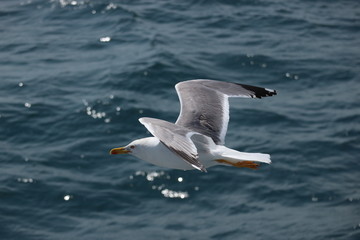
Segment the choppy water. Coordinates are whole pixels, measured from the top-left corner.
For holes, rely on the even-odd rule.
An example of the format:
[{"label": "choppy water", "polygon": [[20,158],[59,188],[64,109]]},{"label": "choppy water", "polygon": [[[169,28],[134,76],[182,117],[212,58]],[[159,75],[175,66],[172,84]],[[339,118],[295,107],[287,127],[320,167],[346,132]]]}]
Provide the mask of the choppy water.
[{"label": "choppy water", "polygon": [[[360,3],[356,1],[267,1],[263,0],[223,1],[126,1],[94,0],[79,1],[61,0],[1,0],[0,8],[0,239],[330,239],[360,239],[360,165],[359,161],[360,137],[360,59]],[[260,100],[235,99],[231,101],[231,116],[226,145],[242,151],[271,153],[273,164],[257,170],[214,167],[207,173],[161,169],[129,156],[109,156],[108,149],[126,144],[133,139],[149,135],[146,130],[136,119],[146,116],[176,121],[179,105],[174,86],[177,82],[195,78],[205,78],[244,83],[277,89],[277,96]]]}]

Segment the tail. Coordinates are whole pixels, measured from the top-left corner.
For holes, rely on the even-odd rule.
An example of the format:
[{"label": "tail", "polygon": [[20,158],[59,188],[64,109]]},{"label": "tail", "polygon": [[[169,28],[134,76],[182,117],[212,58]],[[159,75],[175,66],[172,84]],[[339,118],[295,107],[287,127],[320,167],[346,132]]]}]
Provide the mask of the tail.
[{"label": "tail", "polygon": [[228,148],[224,146],[217,146],[215,153],[218,157],[219,159],[223,159],[235,164],[241,162],[241,161],[245,161],[260,162],[270,164],[271,162],[270,156],[269,154],[257,153],[251,153],[241,152]]}]

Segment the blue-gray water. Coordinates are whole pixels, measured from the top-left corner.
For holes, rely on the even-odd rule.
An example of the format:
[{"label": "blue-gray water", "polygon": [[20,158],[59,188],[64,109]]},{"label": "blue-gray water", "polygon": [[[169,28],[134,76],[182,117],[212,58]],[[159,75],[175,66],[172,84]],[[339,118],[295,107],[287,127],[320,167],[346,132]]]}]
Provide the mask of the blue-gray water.
[{"label": "blue-gray water", "polygon": [[[360,94],[360,47],[360,1],[278,1],[274,0],[204,1],[56,0],[0,0],[0,239],[297,239],[360,239]],[[226,145],[241,151],[270,153],[274,164],[264,165],[258,170],[217,167],[210,168],[208,173],[162,169],[129,156],[109,156],[109,149],[126,144],[132,140],[150,135],[136,119],[145,116],[175,121],[180,108],[174,86],[177,82],[197,78],[207,78],[261,86],[278,90],[278,96],[261,99],[231,99],[231,115]]]}]

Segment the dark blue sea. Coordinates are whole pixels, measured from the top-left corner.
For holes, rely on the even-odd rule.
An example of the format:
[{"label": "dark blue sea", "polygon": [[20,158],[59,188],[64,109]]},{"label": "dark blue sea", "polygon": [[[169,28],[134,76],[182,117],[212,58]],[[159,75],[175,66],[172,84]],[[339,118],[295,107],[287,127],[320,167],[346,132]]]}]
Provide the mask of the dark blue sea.
[{"label": "dark blue sea", "polygon": [[[183,1],[145,0],[0,0],[0,238],[5,240],[122,239],[207,239],[326,240],[331,239],[360,240],[360,1],[310,0],[281,1],[277,0],[187,0]],[[109,155],[109,149],[127,144],[132,140],[150,135],[138,121],[140,117],[153,117],[175,122],[179,112],[179,103],[174,86],[177,82],[198,78],[212,79],[248,84],[277,90],[278,96],[260,99],[232,99],[226,145],[239,151],[270,153],[273,161],[271,165],[263,165],[257,170],[218,166],[208,169],[208,173],[164,169],[129,156]]]}]

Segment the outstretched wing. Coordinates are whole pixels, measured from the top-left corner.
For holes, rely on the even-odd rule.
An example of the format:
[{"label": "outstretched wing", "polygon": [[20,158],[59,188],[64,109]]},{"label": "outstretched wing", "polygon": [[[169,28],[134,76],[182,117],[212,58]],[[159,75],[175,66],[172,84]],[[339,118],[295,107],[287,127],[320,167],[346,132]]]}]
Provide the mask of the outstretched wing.
[{"label": "outstretched wing", "polygon": [[166,147],[179,156],[195,168],[202,171],[206,172],[205,168],[198,159],[198,155],[196,147],[191,138],[194,134],[199,134],[190,130],[178,125],[162,120],[151,118],[144,117],[139,119],[140,123],[144,125],[152,135],[158,138]]},{"label": "outstretched wing", "polygon": [[276,91],[269,89],[247,85],[241,84],[201,79],[179,82],[175,87],[180,100],[181,108],[179,116],[176,122],[176,125],[185,127],[195,132],[211,137],[216,144],[224,144],[225,137],[227,130],[229,119],[229,106],[228,97],[258,98],[276,95]]}]

